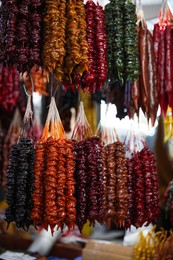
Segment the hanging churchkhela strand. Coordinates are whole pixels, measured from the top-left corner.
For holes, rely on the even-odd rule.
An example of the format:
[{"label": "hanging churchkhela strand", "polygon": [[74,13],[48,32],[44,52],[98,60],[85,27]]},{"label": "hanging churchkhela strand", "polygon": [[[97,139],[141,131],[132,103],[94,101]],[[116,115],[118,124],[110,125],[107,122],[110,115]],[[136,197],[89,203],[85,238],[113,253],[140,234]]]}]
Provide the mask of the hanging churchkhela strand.
[{"label": "hanging churchkhela strand", "polygon": [[33,201],[33,207],[31,217],[35,226],[41,225],[41,223],[44,223],[44,207],[45,203],[44,202],[45,198],[44,185],[44,175],[46,167],[45,161],[46,145],[44,141],[40,140],[39,140],[36,145],[35,154],[34,177],[34,190],[32,195]]},{"label": "hanging churchkhela strand", "polygon": [[74,155],[74,149],[73,142],[70,140],[66,140],[66,193],[65,191],[66,199],[66,214],[65,223],[69,229],[71,229],[75,226],[74,225],[76,218],[76,198],[74,197],[75,189],[75,185],[74,172],[75,168]]},{"label": "hanging churchkhela strand", "polygon": [[115,206],[116,210],[116,215],[115,222],[118,228],[119,227],[124,227],[125,225],[125,220],[128,208],[128,204],[129,196],[127,186],[128,177],[126,160],[125,155],[125,149],[124,145],[120,142],[117,141],[115,144],[115,153],[116,171],[115,169],[116,177],[116,202]]},{"label": "hanging churchkhela strand", "polygon": [[74,171],[75,171],[74,153],[73,141],[65,139],[65,135],[55,102],[54,98],[51,98],[48,115],[41,139],[36,143],[36,159],[34,171],[34,183],[33,200],[32,219],[36,227],[42,225],[46,230],[50,226],[52,234],[53,234],[55,227],[61,229],[62,231],[65,224],[71,229],[73,228],[76,220],[76,198],[74,197],[75,189]]},{"label": "hanging churchkhela strand", "polygon": [[153,35],[154,43],[154,53],[156,61],[156,67],[158,83],[158,98],[159,104],[161,108],[161,114],[166,115],[167,110],[168,106],[173,109],[172,95],[173,87],[172,78],[173,64],[172,60],[173,54],[172,48],[173,44],[173,39],[172,35],[173,31],[171,18],[170,17],[166,10],[163,5],[161,9],[160,15],[159,18],[159,22],[154,25]]},{"label": "hanging churchkhela strand", "polygon": [[16,65],[11,68],[11,70],[7,67],[0,65],[0,107],[4,110],[9,111],[13,111],[19,101],[19,74],[17,71]]},{"label": "hanging churchkhela strand", "polygon": [[[2,170],[1,181],[1,185],[5,190],[6,182],[6,174],[9,162],[10,153],[12,145],[16,143],[17,143],[18,140],[20,135],[21,129],[22,121],[19,109],[17,107],[15,111],[15,112],[7,133],[5,137],[4,137],[2,149],[1,151],[3,151],[2,155],[3,157]],[[1,134],[1,130],[0,132]]]},{"label": "hanging churchkhela strand", "polygon": [[123,41],[124,43],[123,20],[123,14],[124,0],[119,1],[117,0],[111,0],[110,3],[105,6],[106,20],[107,44],[108,43],[107,57],[108,63],[108,72],[111,83],[116,82],[114,81],[119,80],[120,84],[124,86],[124,66],[125,68],[124,59],[124,47]]},{"label": "hanging churchkhela strand", "polygon": [[86,161],[84,147],[85,149],[84,142],[85,141],[78,141],[80,142],[75,142],[74,145],[75,164],[75,172],[76,190],[75,194],[76,200],[76,222],[75,222],[81,232],[84,225],[87,221],[87,194],[88,180],[86,170]]},{"label": "hanging churchkhela strand", "polygon": [[32,202],[33,182],[33,172],[35,157],[34,147],[33,142],[31,138],[27,136],[28,134],[28,130],[30,127],[30,120],[32,115],[31,104],[31,96],[28,96],[28,102],[26,112],[24,118],[24,123],[23,130],[20,137],[18,142],[12,146],[12,149],[10,155],[10,159],[7,174],[6,188],[7,188],[6,198],[8,206],[5,215],[5,219],[9,225],[13,221],[15,222],[17,227],[21,228],[21,227],[27,230],[32,223],[31,216],[32,205],[33,201]]},{"label": "hanging churchkhela strand", "polygon": [[[126,228],[130,227],[131,224],[137,227],[140,227],[145,224],[147,226],[152,222],[156,222],[158,215],[160,211],[159,202],[159,188],[158,175],[156,169],[156,160],[153,152],[149,149],[147,145],[142,139],[136,140],[136,138],[131,135],[125,150],[131,154],[127,159],[128,180],[127,185],[129,197],[128,210],[126,220]],[[130,142],[131,144],[133,148],[130,148]]]}]

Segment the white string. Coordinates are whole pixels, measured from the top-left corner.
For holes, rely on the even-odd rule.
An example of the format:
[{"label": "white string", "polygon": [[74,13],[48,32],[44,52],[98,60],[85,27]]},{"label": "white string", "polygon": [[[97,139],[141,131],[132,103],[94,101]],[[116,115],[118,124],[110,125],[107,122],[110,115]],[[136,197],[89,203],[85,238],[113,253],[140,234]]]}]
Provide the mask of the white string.
[{"label": "white string", "polygon": [[48,126],[50,122],[52,117],[52,110],[53,102],[53,98],[52,96],[51,101],[49,107],[48,113],[47,116],[46,123]]},{"label": "white string", "polygon": [[173,5],[172,0],[168,0],[167,3],[168,7],[172,14],[173,17]]},{"label": "white string", "polygon": [[138,0],[138,4],[136,6],[136,11],[138,19],[138,22],[142,21],[141,22],[145,21],[145,17],[144,12],[142,5],[141,0]]},{"label": "white string", "polygon": [[26,89],[25,83],[23,81],[23,86],[25,94],[26,94],[29,98],[30,94],[29,95]]},{"label": "white string", "polygon": [[97,1],[100,6],[102,6],[103,10],[105,6],[104,2],[106,1],[102,0],[99,0]]},{"label": "white string", "polygon": [[[84,106],[83,101],[81,101],[79,107],[79,109],[76,122],[71,138],[72,139],[76,138],[76,137],[77,132],[80,126],[82,128],[89,131],[86,134],[86,130],[85,132],[84,135],[88,136],[88,134],[91,135],[92,135],[92,131],[90,125],[88,121],[84,110]],[[80,139],[81,140],[86,136],[83,136],[83,134],[81,134]]]},{"label": "white string", "polygon": [[160,9],[161,17],[161,21],[163,22],[165,18],[165,12],[167,4],[167,0],[163,0],[162,2],[161,11]]},{"label": "white string", "polygon": [[32,89],[32,94],[34,91],[34,84],[33,79],[31,73],[30,74],[30,78]]},{"label": "white string", "polygon": [[29,95],[28,98],[27,105],[24,117],[23,122],[26,123],[27,123],[28,119],[31,119],[33,114],[31,106],[31,95]]}]

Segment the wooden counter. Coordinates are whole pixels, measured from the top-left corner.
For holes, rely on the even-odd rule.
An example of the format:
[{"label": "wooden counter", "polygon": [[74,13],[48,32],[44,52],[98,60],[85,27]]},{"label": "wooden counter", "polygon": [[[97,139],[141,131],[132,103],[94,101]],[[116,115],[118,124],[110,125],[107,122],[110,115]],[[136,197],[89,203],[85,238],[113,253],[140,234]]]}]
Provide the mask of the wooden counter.
[{"label": "wooden counter", "polygon": [[[30,239],[23,239],[19,237],[12,235],[0,234],[0,247],[5,249],[8,250],[26,251],[33,241]],[[75,257],[83,255],[82,254],[82,247],[79,246],[75,244],[68,244],[56,243],[53,247],[49,255],[52,256],[56,256],[62,258],[74,259]]]}]

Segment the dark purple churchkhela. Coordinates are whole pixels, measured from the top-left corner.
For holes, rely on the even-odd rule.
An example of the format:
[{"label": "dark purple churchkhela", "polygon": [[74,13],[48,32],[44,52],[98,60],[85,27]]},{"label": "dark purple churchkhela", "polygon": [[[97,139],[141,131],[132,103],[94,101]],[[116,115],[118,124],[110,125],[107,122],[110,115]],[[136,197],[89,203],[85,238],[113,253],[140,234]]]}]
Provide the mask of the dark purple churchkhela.
[{"label": "dark purple churchkhela", "polygon": [[158,190],[159,186],[158,181],[158,175],[156,169],[156,161],[154,155],[154,154],[147,146],[143,148],[140,153],[141,154],[141,158],[144,163],[143,164],[143,169],[145,180],[145,210],[147,218],[147,224],[151,223],[152,221],[156,221],[160,210],[158,202],[159,202],[159,195]]},{"label": "dark purple churchkhela", "polygon": [[96,138],[92,137],[93,138],[87,138],[85,141],[86,160],[88,162],[86,163],[87,169],[88,187],[87,196],[87,202],[88,208],[87,217],[90,222],[90,224],[94,226],[95,222],[98,218],[98,195],[99,197],[98,188],[99,190],[98,181],[98,173],[97,166],[96,153],[95,155],[96,149]]},{"label": "dark purple churchkhela", "polygon": [[126,220],[126,225],[125,223],[126,228],[131,228],[129,227],[133,224],[134,216],[134,207],[135,191],[134,187],[135,183],[135,179],[133,170],[134,164],[134,162],[133,157],[131,158],[127,158],[127,164],[128,180],[127,185],[129,200],[128,206],[128,210]]},{"label": "dark purple churchkhela", "polygon": [[76,205],[76,224],[79,228],[81,232],[84,225],[87,221],[87,194],[88,182],[88,178],[86,168],[86,155],[84,149],[84,141],[76,142],[75,140],[74,145],[75,167],[75,174],[76,188],[76,192],[75,194],[77,202]]},{"label": "dark purple churchkhela", "polygon": [[94,136],[85,139],[85,140],[78,142],[74,142],[74,148],[75,164],[76,164],[75,168],[76,190],[76,197],[77,203],[76,208],[77,214],[76,223],[81,231],[85,223],[89,220],[90,224],[94,226],[96,220],[103,224],[104,223],[106,210],[105,207],[106,201],[105,192],[106,192],[105,185],[105,180],[103,172],[103,164],[102,149],[103,149],[100,138],[96,136]]},{"label": "dark purple churchkhela", "polygon": [[15,67],[14,65],[11,69],[11,71],[7,66],[5,67],[1,65],[0,66],[0,107],[5,110],[9,111],[13,111],[17,105],[17,104],[19,100],[19,74],[17,71],[16,65]]},{"label": "dark purple churchkhela", "polygon": [[136,152],[134,155],[134,165],[135,183],[136,192],[135,195],[135,206],[136,204],[135,211],[135,225],[140,227],[144,224],[146,219],[145,218],[145,182],[143,168],[143,164],[140,156],[140,152]]},{"label": "dark purple churchkhela", "polygon": [[0,9],[0,63],[6,65],[10,68],[14,65],[16,65],[20,73],[29,72],[33,66],[37,67],[42,66],[42,59],[41,55],[42,47],[42,38],[43,34],[42,29],[43,19],[42,15],[43,11],[43,0],[3,0]]},{"label": "dark purple churchkhela", "polygon": [[11,149],[9,165],[7,172],[7,184],[6,182],[7,192],[6,196],[8,207],[6,211],[6,216],[5,220],[7,221],[8,225],[13,221],[15,222],[17,227],[27,230],[32,223],[31,216],[31,212],[33,204],[32,198],[33,186],[33,172],[35,156],[34,151],[34,147],[32,142],[30,138],[21,137],[18,143],[12,146],[12,151]]}]

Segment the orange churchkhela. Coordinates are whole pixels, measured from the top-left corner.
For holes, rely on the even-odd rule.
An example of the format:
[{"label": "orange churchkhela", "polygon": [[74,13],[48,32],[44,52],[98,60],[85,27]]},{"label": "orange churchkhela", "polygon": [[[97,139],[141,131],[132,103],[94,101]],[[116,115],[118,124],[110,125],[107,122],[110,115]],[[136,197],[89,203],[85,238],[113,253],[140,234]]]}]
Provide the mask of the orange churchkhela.
[{"label": "orange churchkhela", "polygon": [[35,226],[42,225],[46,230],[50,226],[52,233],[55,227],[63,229],[65,223],[69,229],[73,228],[76,217],[76,200],[74,196],[75,191],[74,168],[75,167],[74,163],[73,146],[72,141],[66,139],[64,130],[56,106],[54,98],[52,98],[47,118],[42,137],[41,138],[36,145],[36,159],[34,171],[35,182],[34,183],[33,202],[32,219],[35,225]]}]

